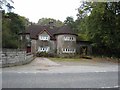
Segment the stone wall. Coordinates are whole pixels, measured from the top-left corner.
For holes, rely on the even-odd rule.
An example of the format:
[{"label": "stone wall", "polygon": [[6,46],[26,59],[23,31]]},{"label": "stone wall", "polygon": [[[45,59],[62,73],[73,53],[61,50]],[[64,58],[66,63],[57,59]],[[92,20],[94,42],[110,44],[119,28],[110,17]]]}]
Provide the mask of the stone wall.
[{"label": "stone wall", "polygon": [[26,52],[24,51],[19,51],[11,50],[13,51],[10,50],[6,50],[8,51],[3,52],[5,51],[2,52],[2,56],[0,60],[0,67],[6,67],[20,65],[26,64],[31,62],[34,58],[32,54],[26,54]]},{"label": "stone wall", "polygon": [[50,40],[50,53],[56,54],[54,53],[56,53],[56,49],[57,45],[56,47],[56,41],[52,40]]},{"label": "stone wall", "polygon": [[74,37],[76,40],[76,36],[75,35],[71,35],[67,34],[69,35],[65,34],[66,35],[58,35],[56,36],[57,42],[57,54],[60,56],[66,55],[64,56],[71,55],[75,55],[71,53],[72,54],[67,54],[63,53],[62,49],[65,48],[67,48],[72,49],[72,48],[76,49],[76,41],[66,41],[65,42],[64,37]]},{"label": "stone wall", "polygon": [[31,53],[34,54],[36,53],[37,48],[36,43],[37,45],[37,40],[32,39],[31,42]]}]

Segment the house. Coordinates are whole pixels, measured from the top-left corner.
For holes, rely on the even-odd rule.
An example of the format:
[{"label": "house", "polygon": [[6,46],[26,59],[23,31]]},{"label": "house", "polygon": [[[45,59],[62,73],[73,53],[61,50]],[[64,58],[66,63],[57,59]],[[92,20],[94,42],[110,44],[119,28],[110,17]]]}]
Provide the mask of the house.
[{"label": "house", "polygon": [[54,54],[56,54],[60,56],[66,56],[70,55],[71,56],[76,54],[76,53],[80,54],[84,53],[86,54],[90,54],[91,52],[91,47],[90,42],[86,41],[82,41],[77,39],[78,35],[72,31],[72,30],[69,26],[65,25],[61,27],[57,28],[59,27],[52,27],[48,25],[49,26],[33,25],[32,25],[28,27],[25,33],[19,33],[21,42],[26,41],[25,45],[27,52],[32,52],[30,53],[36,54],[38,52],[44,52]]}]

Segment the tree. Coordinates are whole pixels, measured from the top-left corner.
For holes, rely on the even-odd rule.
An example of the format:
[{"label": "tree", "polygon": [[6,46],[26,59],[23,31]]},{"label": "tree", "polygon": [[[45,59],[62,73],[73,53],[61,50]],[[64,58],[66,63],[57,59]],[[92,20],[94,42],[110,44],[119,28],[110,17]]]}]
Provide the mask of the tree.
[{"label": "tree", "polygon": [[13,8],[14,10],[14,7],[9,3],[15,3],[11,0],[0,0],[0,10],[5,10],[4,6],[5,8],[6,6],[8,10],[10,13]]},{"label": "tree", "polygon": [[[120,24],[119,26],[120,20],[120,1],[118,2],[100,2],[102,3],[96,2],[90,3],[86,3],[83,5],[85,9],[80,10],[83,12],[78,12],[79,16],[86,15],[79,19],[79,17],[78,16],[78,21],[80,21],[79,26],[80,24],[79,30],[85,32],[84,35],[86,34],[87,38],[91,41],[93,42],[93,46],[96,50],[95,54],[96,53],[112,56],[113,55],[119,56],[120,52],[120,36],[119,38],[120,34]],[[89,15],[85,13],[88,11],[89,11]]]},{"label": "tree", "polygon": [[39,18],[38,24],[44,26],[45,25],[49,25],[51,21],[52,22],[53,22],[54,25],[52,26],[60,27],[64,24],[59,20],[57,20],[50,18],[41,18],[40,20]]},{"label": "tree", "polygon": [[72,26],[74,22],[74,21],[73,17],[67,17],[65,21],[63,22],[67,25]]},{"label": "tree", "polygon": [[93,7],[94,7],[95,4],[93,4],[90,2],[84,2],[84,0],[78,9],[77,19],[79,20],[83,19],[87,16],[89,16],[87,15],[91,13],[89,12],[91,12]]},{"label": "tree", "polygon": [[69,26],[70,27],[71,27],[74,32],[77,32],[77,28],[76,25],[77,25],[73,18],[74,17],[66,17],[66,21],[65,19],[64,24]]},{"label": "tree", "polygon": [[26,18],[23,17],[18,15],[19,14],[11,13],[4,13],[3,11],[2,20],[2,45],[3,43],[2,47],[5,48],[18,48],[19,43],[18,38],[19,38],[18,33],[25,30],[25,27],[26,23],[25,25]]}]

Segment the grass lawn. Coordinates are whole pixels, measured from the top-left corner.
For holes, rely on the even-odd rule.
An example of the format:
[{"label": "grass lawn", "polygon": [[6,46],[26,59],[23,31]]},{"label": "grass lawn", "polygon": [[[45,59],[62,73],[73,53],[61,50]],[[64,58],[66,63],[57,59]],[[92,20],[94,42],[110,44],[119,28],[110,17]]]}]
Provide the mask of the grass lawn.
[{"label": "grass lawn", "polygon": [[118,60],[117,59],[105,58],[92,57],[92,59],[78,58],[49,58],[50,60],[58,62],[79,62],[80,60],[80,62],[84,61],[88,61],[99,62],[112,62],[116,63],[120,63],[120,62],[118,62]]}]

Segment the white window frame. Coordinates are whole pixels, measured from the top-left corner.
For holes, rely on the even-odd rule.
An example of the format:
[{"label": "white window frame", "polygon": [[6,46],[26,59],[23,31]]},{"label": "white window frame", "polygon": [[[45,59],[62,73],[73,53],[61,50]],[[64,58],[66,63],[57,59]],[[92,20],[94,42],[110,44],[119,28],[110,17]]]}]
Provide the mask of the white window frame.
[{"label": "white window frame", "polygon": [[75,53],[76,51],[76,49],[71,49],[65,48],[63,49],[62,47],[62,52],[65,53]]},{"label": "white window frame", "polygon": [[51,47],[38,47],[38,52],[49,52],[50,48]]},{"label": "white window frame", "polygon": [[45,36],[41,35],[39,35],[39,40],[45,41],[49,41],[50,40],[50,36],[46,35]]},{"label": "white window frame", "polygon": [[76,38],[74,37],[68,36],[64,36],[64,41],[76,41]]},{"label": "white window frame", "polygon": [[74,36],[72,41],[76,41],[76,38]]}]

